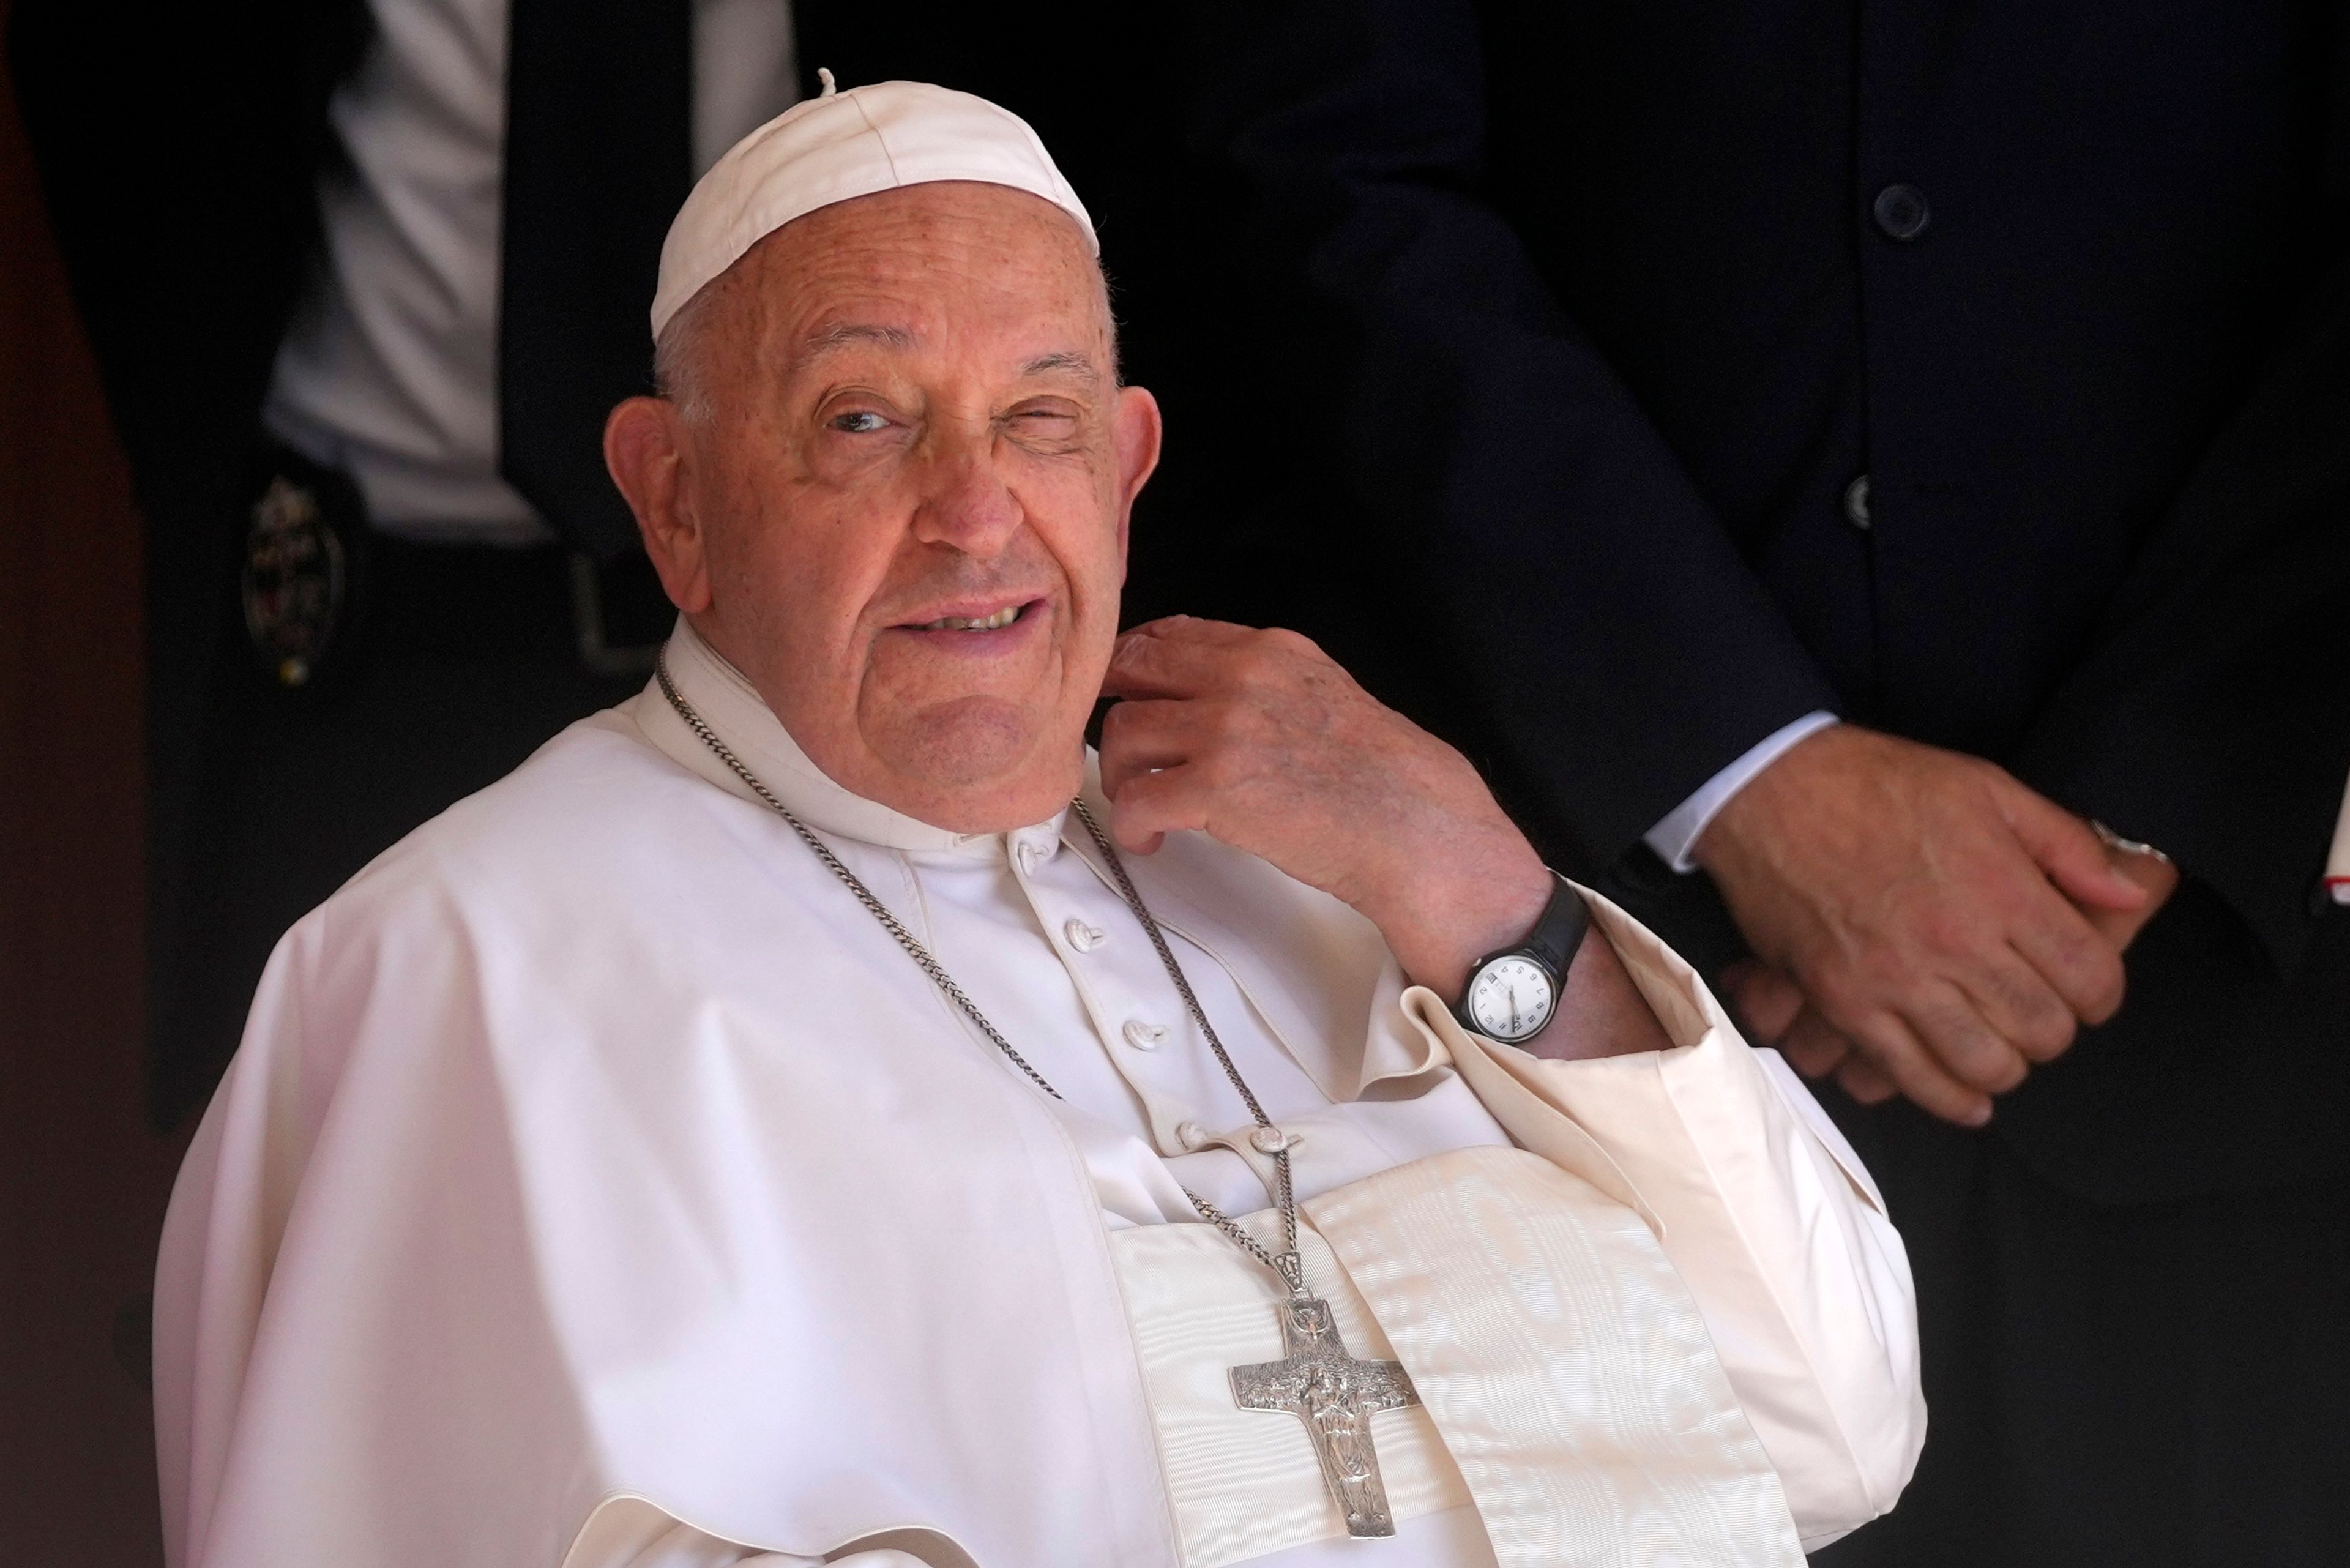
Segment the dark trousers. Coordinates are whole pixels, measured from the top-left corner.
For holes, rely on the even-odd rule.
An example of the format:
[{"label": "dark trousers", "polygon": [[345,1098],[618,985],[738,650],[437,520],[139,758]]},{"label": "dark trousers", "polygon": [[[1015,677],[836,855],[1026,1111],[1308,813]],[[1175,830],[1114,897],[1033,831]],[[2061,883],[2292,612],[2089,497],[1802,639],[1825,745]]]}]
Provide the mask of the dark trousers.
[{"label": "dark trousers", "polygon": [[1825,1568],[2337,1568],[2350,1562],[2350,1182],[2335,1174],[2253,1190],[2140,1204],[2100,1205],[2059,1189],[2031,1171],[1997,1135],[1962,1132],[1898,1106],[1873,1113],[1833,1104],[1884,1189],[1909,1251],[1919,1293],[1930,1429],[1918,1476],[1893,1514],[1814,1557]]},{"label": "dark trousers", "polygon": [[417,545],[379,536],[371,543],[367,618],[359,646],[307,688],[282,688],[259,665],[221,687],[206,727],[206,780],[182,865],[186,913],[161,976],[154,1090],[159,1117],[168,1121],[202,1102],[234,1048],[267,955],[285,930],[393,842],[458,799],[495,781],[571,722],[632,695],[644,678],[593,675],[577,653],[568,556],[556,545],[525,549]]}]

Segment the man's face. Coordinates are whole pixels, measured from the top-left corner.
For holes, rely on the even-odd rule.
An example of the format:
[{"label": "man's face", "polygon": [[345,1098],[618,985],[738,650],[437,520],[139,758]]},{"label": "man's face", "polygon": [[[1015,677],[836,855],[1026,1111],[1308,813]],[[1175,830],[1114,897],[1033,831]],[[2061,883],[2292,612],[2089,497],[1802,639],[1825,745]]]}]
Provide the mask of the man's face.
[{"label": "man's face", "polygon": [[[712,646],[745,673],[813,762],[850,791],[958,832],[998,831],[1049,816],[1078,787],[1084,729],[1115,637],[1130,503],[1157,459],[1159,421],[1148,392],[1118,387],[1110,327],[1097,270],[1075,223],[1029,193],[977,183],[931,183],[862,198],[811,213],[763,240],[696,302],[688,407],[622,405],[607,443],[670,593]],[[655,417],[662,440],[632,438],[630,420]]]}]

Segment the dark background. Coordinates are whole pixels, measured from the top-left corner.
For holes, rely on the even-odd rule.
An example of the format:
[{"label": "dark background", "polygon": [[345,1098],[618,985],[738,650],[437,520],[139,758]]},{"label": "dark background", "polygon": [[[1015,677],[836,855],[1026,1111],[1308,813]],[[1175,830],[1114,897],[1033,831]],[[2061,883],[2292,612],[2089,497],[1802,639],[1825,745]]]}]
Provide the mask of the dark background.
[{"label": "dark background", "polygon": [[145,1358],[145,1306],[154,1241],[185,1137],[152,1128],[143,1116],[140,977],[144,801],[140,549],[128,478],[51,241],[5,72],[0,74],[0,1557],[12,1564],[143,1565],[161,1561]]}]

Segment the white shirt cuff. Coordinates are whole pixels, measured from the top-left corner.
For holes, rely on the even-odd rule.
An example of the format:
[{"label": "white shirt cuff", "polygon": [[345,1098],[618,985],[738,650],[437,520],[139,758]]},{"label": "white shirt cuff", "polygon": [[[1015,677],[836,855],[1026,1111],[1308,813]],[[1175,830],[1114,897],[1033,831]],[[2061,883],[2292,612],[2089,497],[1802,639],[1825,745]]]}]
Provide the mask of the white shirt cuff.
[{"label": "white shirt cuff", "polygon": [[1775,1052],[1750,1050],[1701,979],[1652,932],[1604,898],[1577,889],[1674,1048],[1581,1060],[1544,1059],[1465,1032],[1431,993],[1416,987],[1405,994],[1406,1010],[1443,1044],[1457,1069],[1516,1142],[1615,1198],[1646,1220],[1703,1315],[1729,1383],[1780,1478],[1804,1550],[1814,1551],[1890,1509],[1910,1478],[1926,1433],[1914,1292],[1905,1248],[1875,1183],[1851,1147]]},{"label": "white shirt cuff", "polygon": [[1644,842],[1676,872],[1687,874],[1697,868],[1690,854],[1705,827],[1739,791],[1800,741],[1839,722],[1835,714],[1817,710],[1778,729],[1723,768],[1644,835]]}]

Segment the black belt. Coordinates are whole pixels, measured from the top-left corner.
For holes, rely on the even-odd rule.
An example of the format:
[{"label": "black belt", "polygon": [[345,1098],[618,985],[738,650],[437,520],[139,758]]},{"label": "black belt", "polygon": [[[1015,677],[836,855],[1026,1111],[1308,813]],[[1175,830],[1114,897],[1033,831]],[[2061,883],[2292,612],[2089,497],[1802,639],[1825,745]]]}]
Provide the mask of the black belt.
[{"label": "black belt", "polygon": [[356,487],[347,476],[275,446],[265,451],[249,516],[239,595],[246,632],[261,666],[280,687],[305,688],[328,683],[373,652],[405,658],[547,657],[567,649],[589,673],[601,678],[642,678],[676,618],[641,548],[604,563],[556,544],[519,546],[415,541],[369,528]]}]

